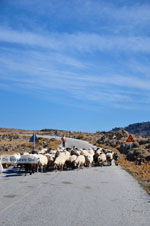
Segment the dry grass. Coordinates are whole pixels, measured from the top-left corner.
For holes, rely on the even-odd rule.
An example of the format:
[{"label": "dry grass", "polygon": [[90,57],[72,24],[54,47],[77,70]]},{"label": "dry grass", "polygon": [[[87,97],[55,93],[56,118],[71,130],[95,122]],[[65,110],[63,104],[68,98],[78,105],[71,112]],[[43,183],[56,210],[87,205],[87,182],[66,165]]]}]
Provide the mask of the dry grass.
[{"label": "dry grass", "polygon": [[[16,139],[11,141],[7,140],[0,140],[0,146],[4,148],[4,151],[0,151],[0,155],[11,155],[15,153],[22,153],[28,151],[26,152],[31,152],[33,149],[33,143],[28,141],[29,139],[28,137],[20,139]],[[40,150],[44,147],[50,148],[53,149],[57,149],[59,146],[61,142],[58,140],[53,139],[39,138],[39,142],[35,144],[35,148],[36,150]],[[6,148],[9,151],[5,151]]]},{"label": "dry grass", "polygon": [[119,162],[119,163],[122,167],[124,169],[128,171],[131,175],[135,177],[138,181],[144,188],[148,193],[149,195],[150,193],[150,164],[148,163],[142,163],[142,165],[138,166],[140,165],[135,165],[135,163],[133,162],[127,161],[125,158],[125,156],[121,155]]},{"label": "dry grass", "polygon": [[32,144],[24,140],[14,140],[10,141],[2,140],[0,141],[0,145],[4,145],[2,146],[9,145],[25,145],[30,147]]},{"label": "dry grass", "polygon": [[51,140],[50,144],[50,148],[55,149],[57,149],[61,143],[61,141],[57,140]]}]

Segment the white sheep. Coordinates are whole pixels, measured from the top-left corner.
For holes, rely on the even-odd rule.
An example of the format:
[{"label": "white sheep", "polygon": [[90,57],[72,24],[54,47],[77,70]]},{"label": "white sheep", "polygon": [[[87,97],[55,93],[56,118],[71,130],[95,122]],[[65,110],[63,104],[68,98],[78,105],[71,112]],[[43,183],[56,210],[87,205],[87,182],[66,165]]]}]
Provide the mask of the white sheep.
[{"label": "white sheep", "polygon": [[90,153],[86,150],[82,149],[80,149],[80,153],[81,155],[88,156],[89,154]]},{"label": "white sheep", "polygon": [[94,156],[94,150],[93,149],[89,149],[88,152],[90,154]]},{"label": "white sheep", "polygon": [[68,168],[71,169],[69,168],[74,169],[74,163],[77,158],[77,156],[75,155],[71,155],[67,158],[66,159],[65,166],[67,170]]},{"label": "white sheep", "polygon": [[56,158],[54,162],[54,167],[55,169],[59,169],[63,170],[66,160],[66,156],[62,155],[61,155],[57,157]]},{"label": "white sheep", "polygon": [[64,152],[65,154],[66,160],[67,162],[70,158],[70,152],[66,151]]},{"label": "white sheep", "polygon": [[46,156],[48,160],[48,165],[47,163],[48,167],[52,167],[54,165],[55,155],[56,154],[51,154],[48,153],[44,155]]},{"label": "white sheep", "polygon": [[75,160],[77,159],[77,156],[76,155],[72,155],[69,157],[69,161],[72,163],[76,161]]},{"label": "white sheep", "polygon": [[106,153],[106,156],[108,164],[109,165],[113,164],[112,163],[113,157],[113,153],[109,151],[109,152]]},{"label": "white sheep", "polygon": [[98,156],[98,163],[100,166],[104,165],[107,159],[106,158],[106,154],[102,153]]},{"label": "white sheep", "polygon": [[57,151],[58,150],[51,150],[50,149],[49,154],[54,154],[55,155]]},{"label": "white sheep", "polygon": [[82,168],[84,166],[85,162],[85,157],[83,155],[79,155],[81,156],[78,156],[76,160],[74,162],[74,166],[80,168]]},{"label": "white sheep", "polygon": [[71,150],[71,155],[74,155],[79,156],[81,154],[79,150],[75,149]]},{"label": "white sheep", "polygon": [[37,162],[35,163],[39,162],[38,157],[38,155],[36,154],[24,154],[18,159],[18,163],[24,163],[22,164],[26,163],[30,163],[35,162],[33,163]]},{"label": "white sheep", "polygon": [[29,152],[25,152],[21,155],[29,155]]},{"label": "white sheep", "polygon": [[85,166],[90,167],[92,166],[93,160],[93,156],[94,155],[90,154],[86,156],[85,157]]},{"label": "white sheep", "polygon": [[44,167],[45,169],[48,163],[48,159],[45,155],[39,154],[38,155],[34,154],[33,155],[37,157],[38,157],[39,161],[39,166],[42,172],[44,171]]},{"label": "white sheep", "polygon": [[45,154],[46,153],[48,149],[46,148],[41,148],[43,149],[39,151],[38,154]]},{"label": "white sheep", "polygon": [[102,148],[98,148],[95,152],[96,154],[100,155],[102,152]]},{"label": "white sheep", "polygon": [[17,162],[20,158],[21,157],[20,153],[15,153],[9,156],[10,162],[11,163],[17,163]]}]

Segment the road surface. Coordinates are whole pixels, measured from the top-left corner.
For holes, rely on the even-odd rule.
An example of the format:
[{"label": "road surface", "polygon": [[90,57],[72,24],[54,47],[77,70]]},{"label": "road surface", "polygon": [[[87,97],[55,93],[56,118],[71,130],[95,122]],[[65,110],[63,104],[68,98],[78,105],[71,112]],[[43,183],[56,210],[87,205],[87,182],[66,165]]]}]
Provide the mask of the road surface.
[{"label": "road surface", "polygon": [[0,176],[0,225],[7,226],[59,226],[133,226],[149,226],[150,218],[150,199],[146,192],[141,188],[133,177],[119,167],[113,165],[109,167],[100,167],[86,168],[78,170],[57,172],[37,173],[30,176],[18,176],[10,172],[5,173]]},{"label": "road surface", "polygon": [[[78,148],[84,148],[86,149],[94,147],[95,146],[91,144],[86,141],[74,139],[75,138],[66,138],[66,142],[65,146],[67,147],[71,147],[72,148],[74,146]],[[54,138],[60,140],[61,140],[61,137],[56,136],[42,135],[37,135],[37,137],[50,138]]]}]

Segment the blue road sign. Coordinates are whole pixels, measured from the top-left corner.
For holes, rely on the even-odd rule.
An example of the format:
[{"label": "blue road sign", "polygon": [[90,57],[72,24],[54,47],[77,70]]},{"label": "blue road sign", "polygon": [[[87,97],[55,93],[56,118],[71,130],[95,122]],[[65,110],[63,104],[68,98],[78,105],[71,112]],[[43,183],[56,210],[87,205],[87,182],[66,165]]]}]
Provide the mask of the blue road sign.
[{"label": "blue road sign", "polygon": [[36,135],[37,134],[33,134],[31,138],[30,136],[29,142],[32,142],[37,143],[38,141],[38,139]]}]

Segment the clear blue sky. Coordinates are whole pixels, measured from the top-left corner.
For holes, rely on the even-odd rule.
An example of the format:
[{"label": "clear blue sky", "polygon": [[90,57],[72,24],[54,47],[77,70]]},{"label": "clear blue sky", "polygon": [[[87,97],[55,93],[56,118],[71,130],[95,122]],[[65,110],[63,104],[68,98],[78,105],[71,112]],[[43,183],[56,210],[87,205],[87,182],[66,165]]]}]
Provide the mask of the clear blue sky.
[{"label": "clear blue sky", "polygon": [[146,121],[150,120],[150,0],[140,0],[68,0],[0,0],[0,104],[0,127],[33,129],[52,128],[86,131],[108,130],[114,127],[123,126],[136,122]]}]

